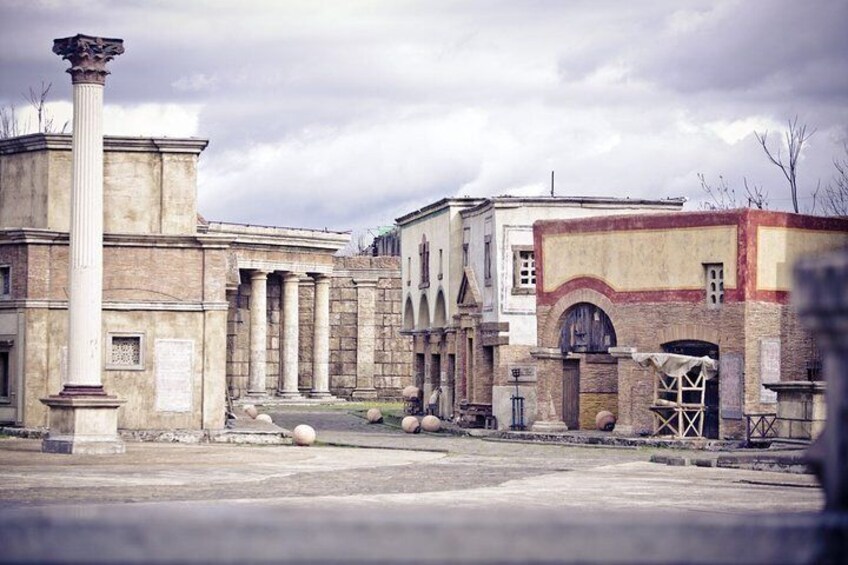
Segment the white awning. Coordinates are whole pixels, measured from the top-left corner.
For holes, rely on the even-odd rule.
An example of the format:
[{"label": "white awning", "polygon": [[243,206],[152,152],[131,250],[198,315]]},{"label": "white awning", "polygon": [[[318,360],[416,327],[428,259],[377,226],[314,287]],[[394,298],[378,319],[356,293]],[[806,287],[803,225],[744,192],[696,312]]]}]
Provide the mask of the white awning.
[{"label": "white awning", "polygon": [[700,367],[705,379],[711,379],[718,373],[718,363],[714,360],[706,356],[698,357],[677,354],[665,353],[633,353],[632,357],[635,362],[641,366],[646,368],[650,367],[666,375],[674,377],[682,377],[696,367]]}]

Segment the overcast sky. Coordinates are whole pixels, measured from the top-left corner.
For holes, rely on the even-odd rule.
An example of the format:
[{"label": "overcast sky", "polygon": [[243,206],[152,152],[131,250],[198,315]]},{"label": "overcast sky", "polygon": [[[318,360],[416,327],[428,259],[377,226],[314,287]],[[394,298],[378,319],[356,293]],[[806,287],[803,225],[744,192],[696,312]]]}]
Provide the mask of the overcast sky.
[{"label": "overcast sky", "polygon": [[112,61],[105,96],[106,134],[196,136],[211,140],[202,156],[198,188],[200,212],[209,219],[271,225],[357,230],[392,223],[394,218],[448,195],[547,194],[552,170],[556,171],[557,194],[644,197],[687,196],[693,210],[704,197],[696,173],[716,183],[720,175],[741,190],[743,176],[768,191],[772,208],[786,209],[791,205],[785,179],[764,157],[752,131],[770,129],[774,148],[787,120],[795,116],[817,130],[805,148],[800,169],[803,208],[817,182],[827,183],[848,136],[848,7],[846,0],[604,1],[341,1],[134,1],[0,1],[0,105],[25,106],[21,93],[42,81],[53,82],[51,110],[58,124],[70,118],[71,85],[66,63],[51,52],[53,39],[78,33],[124,38],[126,53]]}]

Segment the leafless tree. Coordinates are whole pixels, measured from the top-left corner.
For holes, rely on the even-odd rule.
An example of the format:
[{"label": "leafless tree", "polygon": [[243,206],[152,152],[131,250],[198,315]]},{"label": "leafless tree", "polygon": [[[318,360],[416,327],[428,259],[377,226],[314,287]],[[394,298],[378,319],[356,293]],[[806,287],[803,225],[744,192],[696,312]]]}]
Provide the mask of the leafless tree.
[{"label": "leafless tree", "polygon": [[[35,113],[37,122],[35,131],[41,133],[64,133],[70,123],[66,121],[59,130],[55,127],[54,120],[47,108],[47,100],[52,84],[42,82],[40,89],[28,88],[28,92],[22,96],[32,108]],[[31,129],[29,121],[22,130],[18,122],[14,105],[0,107],[0,139],[10,138],[27,133]]]},{"label": "leafless tree", "polygon": [[767,209],[769,204],[768,193],[764,192],[761,186],[749,183],[746,177],[742,177],[745,193],[742,199],[737,200],[735,189],[729,186],[723,176],[719,176],[718,184],[710,184],[703,173],[697,173],[702,188],[710,198],[712,202],[701,202],[701,210],[720,210],[744,207],[763,209]]},{"label": "leafless tree", "polygon": [[814,130],[808,132],[806,124],[799,124],[797,115],[793,120],[789,120],[788,129],[784,134],[788,161],[784,161],[783,152],[783,145],[779,145],[774,153],[768,146],[768,131],[754,133],[770,161],[779,168],[788,181],[795,213],[799,213],[799,209],[797,189],[797,170],[799,157],[804,144],[815,132]]},{"label": "leafless tree", "polygon": [[0,106],[0,139],[6,139],[20,135],[16,114],[16,110],[14,104],[9,106]]},{"label": "leafless tree", "polygon": [[843,216],[848,216],[848,142],[844,146],[844,156],[834,159],[833,163],[836,169],[836,173],[830,183],[826,185],[821,198],[821,205],[826,215]]}]

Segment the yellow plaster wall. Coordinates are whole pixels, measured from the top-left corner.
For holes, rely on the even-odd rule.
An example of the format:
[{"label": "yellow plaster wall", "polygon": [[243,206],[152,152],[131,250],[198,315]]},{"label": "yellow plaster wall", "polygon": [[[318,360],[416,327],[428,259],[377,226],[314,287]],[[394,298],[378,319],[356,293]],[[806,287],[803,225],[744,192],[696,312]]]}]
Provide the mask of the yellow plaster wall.
[{"label": "yellow plaster wall", "polygon": [[544,292],[550,292],[569,281],[583,276],[600,279],[617,291],[700,289],[704,287],[703,263],[724,263],[725,288],[735,288],[737,284],[737,226],[712,227],[555,234],[545,235],[542,242],[544,266]]},{"label": "yellow plaster wall", "polygon": [[793,265],[800,257],[834,249],[848,245],[848,233],[835,231],[816,231],[793,228],[760,226],[757,231],[757,290],[787,291],[791,290]]}]

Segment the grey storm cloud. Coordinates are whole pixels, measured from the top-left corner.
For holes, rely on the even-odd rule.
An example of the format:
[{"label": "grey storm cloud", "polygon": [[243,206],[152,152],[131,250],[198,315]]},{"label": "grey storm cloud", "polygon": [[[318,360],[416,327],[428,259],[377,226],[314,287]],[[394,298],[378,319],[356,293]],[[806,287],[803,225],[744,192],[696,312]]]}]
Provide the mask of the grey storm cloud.
[{"label": "grey storm cloud", "polygon": [[806,202],[817,181],[827,182],[848,135],[848,33],[848,4],[839,0],[690,1],[650,0],[636,3],[604,1],[462,2],[384,1],[332,2],[248,1],[12,2],[0,2],[0,105],[22,105],[21,92],[43,81],[53,81],[56,102],[71,100],[65,64],[50,52],[53,38],[82,33],[125,38],[127,52],[113,62],[105,99],[117,128],[136,135],[197,135],[212,141],[200,160],[199,199],[202,213],[211,219],[337,229],[374,227],[423,204],[449,195],[536,194],[546,191],[550,171],[556,169],[559,193],[643,197],[684,195],[696,202],[702,198],[697,172],[741,186],[743,176],[767,187],[776,209],[789,203],[781,173],[767,162],[753,136],[754,129],[777,131],[795,114],[817,130],[803,156],[802,177]]}]

